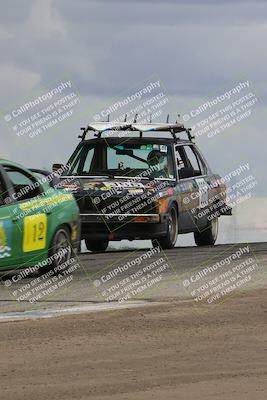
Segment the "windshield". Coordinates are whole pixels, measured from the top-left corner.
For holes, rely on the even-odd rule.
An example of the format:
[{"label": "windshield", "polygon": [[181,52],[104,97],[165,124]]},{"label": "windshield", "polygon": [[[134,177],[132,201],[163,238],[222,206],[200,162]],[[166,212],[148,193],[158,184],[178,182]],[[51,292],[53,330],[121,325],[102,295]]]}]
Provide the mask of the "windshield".
[{"label": "windshield", "polygon": [[97,176],[120,177],[134,177],[146,179],[174,179],[174,170],[171,151],[173,150],[170,145],[150,143],[126,143],[115,145],[111,145],[107,143],[87,144],[82,144],[73,155],[68,164],[70,166],[65,175],[86,176]]}]

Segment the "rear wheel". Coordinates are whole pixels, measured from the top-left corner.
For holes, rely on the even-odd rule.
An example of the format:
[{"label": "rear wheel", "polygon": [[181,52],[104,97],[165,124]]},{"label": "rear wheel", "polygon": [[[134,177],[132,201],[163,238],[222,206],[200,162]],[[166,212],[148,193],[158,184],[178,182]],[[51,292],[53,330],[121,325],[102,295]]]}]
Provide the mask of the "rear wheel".
[{"label": "rear wheel", "polygon": [[194,233],[194,237],[196,245],[201,246],[214,245],[217,239],[218,233],[218,218],[214,218],[208,225],[206,229],[201,232],[198,231]]},{"label": "rear wheel", "polygon": [[174,247],[176,243],[178,235],[178,219],[177,210],[175,206],[172,206],[169,213],[168,222],[168,226],[166,236],[164,237],[159,238],[155,240],[151,240],[154,247],[160,245],[161,248],[166,249],[170,249]]},{"label": "rear wheel", "polygon": [[107,249],[109,242],[108,240],[101,240],[85,239],[85,243],[88,250],[94,252],[103,252]]}]

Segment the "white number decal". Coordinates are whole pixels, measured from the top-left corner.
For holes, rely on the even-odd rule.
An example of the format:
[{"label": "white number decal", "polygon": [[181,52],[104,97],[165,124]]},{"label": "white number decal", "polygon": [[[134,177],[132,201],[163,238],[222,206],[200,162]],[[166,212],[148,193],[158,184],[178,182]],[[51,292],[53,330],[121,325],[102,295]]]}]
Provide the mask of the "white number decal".
[{"label": "white number decal", "polygon": [[208,199],[209,187],[206,182],[205,179],[201,178],[197,178],[196,181],[197,184],[199,189],[199,208],[203,208],[208,206]]}]

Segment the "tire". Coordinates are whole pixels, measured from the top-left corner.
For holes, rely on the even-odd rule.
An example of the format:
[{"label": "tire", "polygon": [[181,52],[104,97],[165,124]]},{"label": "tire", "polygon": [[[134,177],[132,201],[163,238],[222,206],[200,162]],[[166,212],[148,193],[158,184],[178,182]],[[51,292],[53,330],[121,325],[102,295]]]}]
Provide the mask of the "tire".
[{"label": "tire", "polygon": [[101,240],[85,239],[85,243],[88,250],[94,252],[103,252],[107,249],[109,242],[108,240]]},{"label": "tire", "polygon": [[218,218],[214,218],[208,225],[206,229],[205,230],[201,232],[197,231],[198,232],[194,232],[194,236],[195,242],[197,246],[203,246],[214,245],[217,239],[218,233]]},{"label": "tire", "polygon": [[[69,230],[67,226],[61,225],[56,231],[53,237],[51,244],[49,253],[49,257],[52,261],[44,267],[42,267],[40,272],[43,273],[53,270],[55,274],[60,273],[59,267],[66,263],[66,268],[71,259],[74,255],[73,249],[71,243],[71,235]],[[59,255],[56,257],[57,253]]]},{"label": "tire", "polygon": [[165,237],[161,237],[157,239],[152,240],[152,243],[154,247],[158,246],[158,245],[163,249],[169,249],[174,248],[175,245],[177,240],[178,234],[178,216],[176,207],[173,204],[170,209],[169,213],[168,222],[168,229]]}]

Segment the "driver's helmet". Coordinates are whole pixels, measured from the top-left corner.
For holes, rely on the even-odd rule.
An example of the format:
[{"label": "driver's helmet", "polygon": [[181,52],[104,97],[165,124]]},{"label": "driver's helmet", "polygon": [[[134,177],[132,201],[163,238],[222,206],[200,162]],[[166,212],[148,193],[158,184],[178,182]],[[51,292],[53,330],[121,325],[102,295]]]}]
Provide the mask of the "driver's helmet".
[{"label": "driver's helmet", "polygon": [[166,154],[161,152],[158,150],[153,150],[148,154],[147,159],[147,161],[149,165],[153,165],[162,164],[162,163],[166,162]]}]

